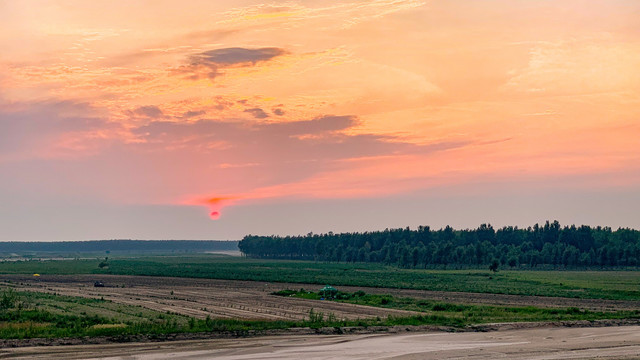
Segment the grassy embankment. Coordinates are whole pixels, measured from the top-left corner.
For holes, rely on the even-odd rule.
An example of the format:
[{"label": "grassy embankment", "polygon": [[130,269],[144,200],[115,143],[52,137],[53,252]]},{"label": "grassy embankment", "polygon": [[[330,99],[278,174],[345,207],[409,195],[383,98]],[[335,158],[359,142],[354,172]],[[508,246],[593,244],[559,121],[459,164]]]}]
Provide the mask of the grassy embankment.
[{"label": "grassy embankment", "polygon": [[376,264],[321,263],[300,261],[283,261],[255,260],[232,257],[199,255],[195,256],[159,256],[110,259],[108,268],[101,269],[96,265],[104,259],[87,260],[4,262],[0,262],[0,273],[85,274],[105,274],[169,276],[274,282],[289,282],[393,288],[399,288],[442,291],[451,291],[584,298],[626,300],[640,300],[640,271],[528,271],[502,270],[495,274],[485,270],[430,270],[404,269]]}]

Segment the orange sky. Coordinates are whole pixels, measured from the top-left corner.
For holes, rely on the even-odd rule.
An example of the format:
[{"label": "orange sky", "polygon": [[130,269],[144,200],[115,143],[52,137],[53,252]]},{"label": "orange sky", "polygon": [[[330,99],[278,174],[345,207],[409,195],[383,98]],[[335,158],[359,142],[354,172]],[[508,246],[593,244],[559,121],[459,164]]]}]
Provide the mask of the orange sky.
[{"label": "orange sky", "polygon": [[[397,201],[395,216],[387,223],[358,218],[347,231],[413,225],[405,216],[416,209],[399,199],[478,199],[492,208],[487,218],[451,209],[450,222],[473,227],[480,221],[503,223],[513,220],[497,198],[504,196],[590,196],[634,198],[640,195],[640,4],[636,0],[415,1],[411,0],[260,2],[248,1],[0,1],[0,195],[12,208],[3,233],[0,219],[0,239],[81,239],[91,237],[163,237],[144,229],[169,220],[175,225],[166,237],[237,238],[248,232],[332,231],[332,217],[322,217],[334,204]],[[636,219],[624,217],[640,209],[621,204],[621,215],[610,211],[578,216],[581,206],[556,214],[568,221],[600,221],[603,225],[640,226]],[[117,208],[132,214],[150,207],[170,209],[163,214],[146,215],[137,226],[119,218]],[[515,219],[524,225],[554,216],[555,202],[540,204],[537,213]],[[303,211],[318,205],[317,212],[298,227],[288,227],[287,211]],[[69,231],[64,228],[77,214],[96,213],[91,228]],[[283,216],[264,220],[251,218],[261,205]],[[55,218],[42,204],[65,204]],[[56,223],[63,229],[51,235],[46,224]],[[44,222],[40,230],[31,228],[34,216]]]}]

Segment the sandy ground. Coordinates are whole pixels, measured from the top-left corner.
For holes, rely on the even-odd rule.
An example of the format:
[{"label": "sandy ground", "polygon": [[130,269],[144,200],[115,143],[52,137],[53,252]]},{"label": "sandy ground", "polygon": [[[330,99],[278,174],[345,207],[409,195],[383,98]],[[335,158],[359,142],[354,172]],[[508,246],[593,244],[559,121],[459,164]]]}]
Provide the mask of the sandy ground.
[{"label": "sandy ground", "polygon": [[49,359],[54,358],[77,359],[140,359],[148,360],[167,359],[195,360],[204,359],[235,360],[263,359],[304,360],[327,359],[390,359],[399,360],[462,359],[466,360],[491,359],[640,359],[640,326],[622,326],[595,328],[546,328],[511,330],[483,333],[430,333],[394,335],[288,336],[230,339],[96,345],[35,347],[0,349],[0,359]]}]

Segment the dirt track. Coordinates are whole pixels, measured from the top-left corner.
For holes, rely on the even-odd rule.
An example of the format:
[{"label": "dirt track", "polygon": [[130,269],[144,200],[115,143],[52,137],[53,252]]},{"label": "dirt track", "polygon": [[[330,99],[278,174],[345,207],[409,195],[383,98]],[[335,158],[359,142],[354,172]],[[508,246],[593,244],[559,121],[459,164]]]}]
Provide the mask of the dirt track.
[{"label": "dirt track", "polygon": [[253,338],[177,341],[171,342],[35,347],[31,347],[0,350],[0,358],[27,359],[47,359],[54,358],[77,359],[142,359],[146,360],[169,359],[195,360],[200,359],[241,360],[260,359],[306,360],[327,359],[393,359],[398,360],[429,359],[456,359],[460,360],[499,359],[640,359],[640,326],[624,326],[619,327],[583,328],[544,328],[512,330],[484,333],[432,333],[388,335],[296,336],[263,337]]}]

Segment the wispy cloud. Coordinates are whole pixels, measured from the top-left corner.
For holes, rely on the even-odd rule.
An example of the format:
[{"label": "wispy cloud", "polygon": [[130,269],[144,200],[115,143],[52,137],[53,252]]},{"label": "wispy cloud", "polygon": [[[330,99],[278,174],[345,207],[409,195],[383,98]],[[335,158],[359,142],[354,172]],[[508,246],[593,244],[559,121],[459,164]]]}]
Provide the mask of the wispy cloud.
[{"label": "wispy cloud", "polygon": [[286,27],[299,26],[302,21],[330,19],[334,21],[324,21],[321,25],[325,28],[330,27],[347,28],[364,21],[376,19],[404,10],[423,6],[428,2],[420,0],[374,0],[365,2],[341,2],[324,6],[307,6],[291,3],[284,5],[262,4],[237,8],[226,12],[227,18],[218,23],[222,25],[238,23],[264,23],[281,24]]}]

